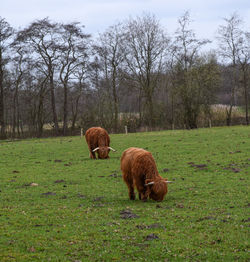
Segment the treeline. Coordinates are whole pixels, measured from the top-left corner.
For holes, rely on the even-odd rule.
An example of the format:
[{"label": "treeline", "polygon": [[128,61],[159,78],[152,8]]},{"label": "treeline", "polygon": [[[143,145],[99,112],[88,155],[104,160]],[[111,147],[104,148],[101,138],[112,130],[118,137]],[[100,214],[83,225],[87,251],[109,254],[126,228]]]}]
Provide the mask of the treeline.
[{"label": "treeline", "polygon": [[[187,11],[178,21],[178,27],[173,35],[168,35],[155,16],[147,14],[111,26],[103,33],[94,39],[86,32],[84,26],[76,22],[67,24],[53,22],[47,18],[32,22],[28,27],[15,31],[6,20],[0,17],[0,135],[1,139],[27,136],[64,135],[74,134],[80,127],[86,130],[89,126],[102,126],[113,132],[121,132],[126,125],[131,132],[143,128],[186,128],[190,129],[199,127],[201,122],[203,126],[219,124],[233,124],[233,108],[240,105],[245,115],[243,123],[249,124],[248,116],[250,85],[250,32],[243,30],[242,21],[236,13],[224,20],[217,30],[217,49],[204,52],[204,47],[212,41],[208,39],[198,39],[190,26],[190,16]],[[224,104],[225,118],[218,124],[215,120],[214,104]]]}]

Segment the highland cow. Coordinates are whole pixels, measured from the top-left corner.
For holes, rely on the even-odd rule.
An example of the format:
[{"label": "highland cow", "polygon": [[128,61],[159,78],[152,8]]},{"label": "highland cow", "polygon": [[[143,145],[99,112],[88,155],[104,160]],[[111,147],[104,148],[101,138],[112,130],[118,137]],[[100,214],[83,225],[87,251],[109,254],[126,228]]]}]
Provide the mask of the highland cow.
[{"label": "highland cow", "polygon": [[109,146],[110,144],[110,138],[106,130],[100,127],[92,127],[87,130],[85,134],[85,138],[90,152],[90,158],[95,159],[96,159],[95,151],[96,152],[97,152],[99,160],[100,159],[106,159],[110,157],[108,155],[110,150],[115,151],[114,149]]},{"label": "highland cow", "polygon": [[168,191],[167,183],[171,183],[166,179],[162,178],[159,174],[153,157],[150,152],[140,148],[131,147],[124,151],[121,158],[121,168],[124,180],[128,187],[129,193],[129,198],[134,201],[135,197],[134,188],[135,185],[137,189],[139,194],[139,200],[147,201],[148,197],[154,200],[159,201],[163,200]]}]

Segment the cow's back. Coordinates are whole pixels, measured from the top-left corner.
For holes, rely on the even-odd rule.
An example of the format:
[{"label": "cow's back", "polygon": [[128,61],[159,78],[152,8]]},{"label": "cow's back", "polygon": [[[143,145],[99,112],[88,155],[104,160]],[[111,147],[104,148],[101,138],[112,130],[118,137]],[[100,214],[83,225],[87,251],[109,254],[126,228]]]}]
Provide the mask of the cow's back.
[{"label": "cow's back", "polygon": [[124,151],[121,158],[121,170],[126,173],[132,175],[132,176],[145,174],[152,170],[153,172],[156,168],[156,166],[154,160],[150,152],[147,151],[140,148],[131,147]]},{"label": "cow's back", "polygon": [[98,146],[109,146],[110,141],[109,136],[106,130],[100,127],[92,127],[87,130],[85,134],[85,138],[88,144],[89,144],[93,145],[97,147]]}]

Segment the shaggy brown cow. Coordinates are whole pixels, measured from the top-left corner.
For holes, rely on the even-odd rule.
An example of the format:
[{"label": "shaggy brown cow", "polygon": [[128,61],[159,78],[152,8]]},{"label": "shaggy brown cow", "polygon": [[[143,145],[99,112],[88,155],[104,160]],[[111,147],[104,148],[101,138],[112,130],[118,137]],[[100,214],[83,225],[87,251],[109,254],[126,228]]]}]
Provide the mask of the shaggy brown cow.
[{"label": "shaggy brown cow", "polygon": [[110,144],[110,139],[108,134],[106,130],[100,127],[92,127],[87,130],[85,134],[85,138],[89,148],[90,154],[90,158],[95,159],[96,159],[95,151],[96,152],[97,152],[99,160],[100,159],[106,159],[110,157],[108,155],[110,150],[115,151],[114,149],[109,146]]},{"label": "shaggy brown cow", "polygon": [[121,168],[124,180],[128,187],[129,193],[129,198],[134,201],[135,197],[134,188],[135,185],[137,189],[139,194],[139,199],[146,201],[148,197],[154,200],[158,201],[162,201],[167,193],[168,192],[167,183],[172,183],[166,179],[162,178],[159,174],[153,157],[150,152],[140,148],[131,147],[124,151],[121,158]]}]

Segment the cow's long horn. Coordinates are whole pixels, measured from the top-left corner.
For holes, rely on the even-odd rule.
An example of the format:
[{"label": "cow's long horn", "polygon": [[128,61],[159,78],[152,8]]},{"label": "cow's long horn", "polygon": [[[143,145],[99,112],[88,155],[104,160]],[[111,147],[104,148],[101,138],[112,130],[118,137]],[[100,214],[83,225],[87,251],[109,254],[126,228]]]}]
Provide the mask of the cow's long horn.
[{"label": "cow's long horn", "polygon": [[111,147],[109,147],[107,148],[111,150],[115,152],[117,151]]},{"label": "cow's long horn", "polygon": [[173,181],[164,181],[167,183],[173,183]]},{"label": "cow's long horn", "polygon": [[145,186],[152,185],[156,182],[150,182],[146,184],[145,185]]},{"label": "cow's long horn", "polygon": [[93,150],[91,151],[94,152],[96,151],[99,150],[99,147],[98,147]]}]

